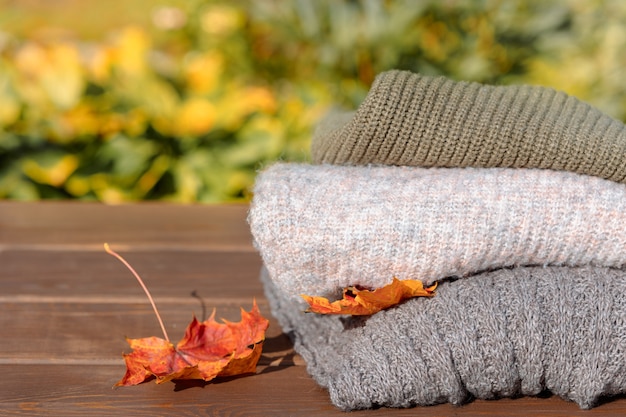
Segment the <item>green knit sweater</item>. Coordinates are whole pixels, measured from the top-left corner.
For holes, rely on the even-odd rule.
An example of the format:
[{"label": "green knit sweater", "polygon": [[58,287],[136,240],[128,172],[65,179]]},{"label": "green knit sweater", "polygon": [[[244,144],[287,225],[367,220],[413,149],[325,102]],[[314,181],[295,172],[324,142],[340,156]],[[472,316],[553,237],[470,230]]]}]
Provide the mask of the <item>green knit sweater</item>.
[{"label": "green knit sweater", "polygon": [[312,143],[312,162],[351,165],[373,164],[436,167],[493,167],[540,168],[569,171],[596,176],[626,184],[626,130],[624,124],[572,96],[547,88],[526,85],[512,86],[490,86],[467,82],[456,82],[443,77],[432,77],[395,70],[380,74],[375,80],[367,97],[354,114],[332,114],[323,121],[315,133]]}]

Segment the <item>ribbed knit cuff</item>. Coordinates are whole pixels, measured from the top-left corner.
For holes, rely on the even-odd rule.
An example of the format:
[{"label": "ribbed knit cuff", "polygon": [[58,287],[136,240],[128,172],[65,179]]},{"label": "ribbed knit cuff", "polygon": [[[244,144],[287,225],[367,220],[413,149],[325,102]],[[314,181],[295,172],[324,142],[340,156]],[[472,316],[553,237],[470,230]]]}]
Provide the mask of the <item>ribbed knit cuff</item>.
[{"label": "ribbed knit cuff", "polygon": [[491,86],[467,82],[456,82],[443,77],[430,77],[403,71],[389,71],[381,74],[376,78],[367,97],[353,115],[332,116],[323,121],[315,133],[311,148],[313,162],[355,165],[377,164],[434,167],[494,167],[539,168],[562,170],[597,176],[619,182],[626,182],[626,130],[623,123],[612,118],[593,107],[567,94],[543,87],[523,85],[509,86]]}]

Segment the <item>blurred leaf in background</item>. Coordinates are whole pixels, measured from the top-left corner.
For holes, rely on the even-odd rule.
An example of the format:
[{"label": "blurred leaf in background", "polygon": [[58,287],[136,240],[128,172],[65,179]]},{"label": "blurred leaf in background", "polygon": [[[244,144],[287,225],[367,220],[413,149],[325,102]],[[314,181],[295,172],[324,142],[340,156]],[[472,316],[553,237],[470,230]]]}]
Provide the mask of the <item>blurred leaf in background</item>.
[{"label": "blurred leaf in background", "polygon": [[530,83],[550,86],[574,94],[621,119],[626,118],[626,81],[619,73],[626,63],[626,3],[617,1],[577,0],[542,1],[378,0],[231,0],[112,0],[105,2],[90,0],[0,0],[0,173],[0,198],[27,200],[50,198],[97,200],[112,203],[142,200],[162,200],[187,203],[248,200],[256,171],[275,160],[306,161],[313,126],[331,106],[357,107],[377,73],[394,68],[489,83]]}]

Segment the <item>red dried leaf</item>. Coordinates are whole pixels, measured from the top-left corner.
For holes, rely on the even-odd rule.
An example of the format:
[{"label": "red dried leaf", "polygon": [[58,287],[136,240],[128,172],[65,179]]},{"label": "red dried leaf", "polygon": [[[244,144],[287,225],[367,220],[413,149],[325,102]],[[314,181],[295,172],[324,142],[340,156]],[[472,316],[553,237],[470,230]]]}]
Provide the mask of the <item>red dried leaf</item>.
[{"label": "red dried leaf", "polygon": [[394,277],[392,283],[378,289],[372,291],[356,287],[349,287],[343,290],[343,298],[339,300],[331,302],[327,299],[323,297],[317,297],[305,295],[301,295],[310,306],[307,312],[312,312],[320,314],[367,315],[370,315],[395,305],[407,299],[419,296],[429,297],[434,295],[434,291],[437,285],[436,283],[430,287],[424,288],[423,283],[418,280],[399,280]]},{"label": "red dried leaf", "polygon": [[184,336],[176,346],[171,343],[153,298],[140,276],[125,259],[114,251],[105,243],[105,251],[117,258],[131,271],[144,290],[153,308],[163,332],[165,339],[154,337],[138,339],[127,339],[133,351],[124,355],[127,369],[125,375],[115,386],[135,385],[144,382],[147,378],[155,377],[157,384],[176,379],[201,379],[208,381],[218,376],[231,376],[254,372],[261,353],[266,331],[270,322],[262,317],[255,300],[251,312],[241,311],[242,321],[235,323],[226,321],[219,323],[214,320],[215,312],[204,322],[199,322],[194,316],[187,328]]},{"label": "red dried leaf", "polygon": [[231,376],[254,372],[256,364],[261,355],[265,331],[268,326],[268,321],[259,314],[256,314],[254,310],[250,312],[241,309],[242,321],[235,323],[223,320],[229,328],[237,345],[236,345],[233,357],[226,367],[220,372],[219,376]]},{"label": "red dried leaf", "polygon": [[249,313],[243,310],[241,322],[233,323],[226,321],[219,323],[215,321],[214,314],[202,323],[194,317],[188,326],[185,335],[176,346],[164,339],[153,337],[138,339],[127,339],[133,352],[124,356],[127,368],[126,374],[115,386],[126,386],[139,384],[154,376],[157,384],[176,379],[201,379],[208,381],[220,376],[231,376],[254,372],[261,352],[266,330],[269,323],[260,313],[255,301],[252,309]]}]

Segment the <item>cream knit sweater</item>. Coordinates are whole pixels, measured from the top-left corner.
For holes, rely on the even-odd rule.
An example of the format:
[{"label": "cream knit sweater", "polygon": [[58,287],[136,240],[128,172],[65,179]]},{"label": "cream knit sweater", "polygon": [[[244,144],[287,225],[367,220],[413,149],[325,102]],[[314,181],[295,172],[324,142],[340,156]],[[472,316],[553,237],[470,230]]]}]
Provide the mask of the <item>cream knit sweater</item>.
[{"label": "cream knit sweater", "polygon": [[446,277],[460,277],[486,270],[523,265],[594,265],[620,268],[626,264],[626,186],[598,178],[566,172],[526,169],[431,169],[384,166],[376,167],[348,167],[325,165],[277,164],[258,174],[248,221],[257,246],[272,278],[280,289],[296,297],[300,294],[336,296],[343,287],[358,284],[369,287],[380,287],[390,282],[393,277],[419,279],[428,284]]}]

